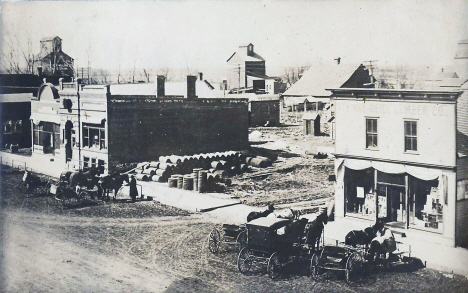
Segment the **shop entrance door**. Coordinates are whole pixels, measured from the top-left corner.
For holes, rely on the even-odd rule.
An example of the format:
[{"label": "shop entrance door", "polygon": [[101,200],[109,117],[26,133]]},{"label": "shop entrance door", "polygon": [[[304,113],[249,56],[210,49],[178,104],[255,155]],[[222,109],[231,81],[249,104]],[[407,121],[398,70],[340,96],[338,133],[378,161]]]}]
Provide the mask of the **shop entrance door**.
[{"label": "shop entrance door", "polygon": [[378,184],[377,188],[378,198],[378,217],[383,219],[387,222],[398,222],[405,223],[406,216],[405,187],[383,184]]}]

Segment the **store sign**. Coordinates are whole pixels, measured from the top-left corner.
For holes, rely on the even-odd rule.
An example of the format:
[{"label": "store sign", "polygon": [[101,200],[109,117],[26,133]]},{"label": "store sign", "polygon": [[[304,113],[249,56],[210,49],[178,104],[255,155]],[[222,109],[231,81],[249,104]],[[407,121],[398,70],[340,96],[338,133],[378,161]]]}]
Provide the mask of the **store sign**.
[{"label": "store sign", "polygon": [[453,114],[454,106],[447,104],[425,103],[392,102],[375,102],[371,101],[363,102],[348,102],[343,104],[344,111],[362,112],[369,116],[387,114],[392,115],[422,116],[443,117]]}]

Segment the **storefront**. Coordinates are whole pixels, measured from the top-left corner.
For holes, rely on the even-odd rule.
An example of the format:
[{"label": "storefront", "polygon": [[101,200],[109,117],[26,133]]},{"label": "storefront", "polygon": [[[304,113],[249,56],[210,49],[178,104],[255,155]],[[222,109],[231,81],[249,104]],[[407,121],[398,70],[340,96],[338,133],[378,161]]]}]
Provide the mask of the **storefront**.
[{"label": "storefront", "polygon": [[372,220],[380,218],[390,225],[402,228],[413,228],[443,233],[444,204],[447,200],[447,176],[443,174],[443,170],[421,168],[391,163],[385,163],[374,161],[363,161],[352,159],[340,159],[341,163],[337,171],[343,178],[344,200],[344,215]]}]

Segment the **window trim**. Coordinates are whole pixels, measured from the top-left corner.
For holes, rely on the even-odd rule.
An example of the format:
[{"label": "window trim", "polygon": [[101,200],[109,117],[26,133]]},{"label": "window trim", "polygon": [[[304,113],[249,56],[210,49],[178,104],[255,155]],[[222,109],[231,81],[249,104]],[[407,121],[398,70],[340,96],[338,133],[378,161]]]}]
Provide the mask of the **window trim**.
[{"label": "window trim", "polygon": [[[418,119],[404,119],[403,122],[403,152],[406,154],[413,154],[417,155],[419,154],[418,145],[418,140],[419,126]],[[416,124],[416,135],[414,136],[409,136],[407,137],[416,138],[416,150],[412,150],[406,149],[406,140],[407,136],[406,131],[406,122],[415,122]]]},{"label": "window trim", "polygon": [[[366,116],[365,119],[365,149],[368,150],[372,150],[374,151],[379,150],[379,117],[370,117]],[[368,120],[376,120],[376,132],[370,134],[375,134],[377,139],[377,143],[376,146],[368,146],[368,133],[367,124]]]}]

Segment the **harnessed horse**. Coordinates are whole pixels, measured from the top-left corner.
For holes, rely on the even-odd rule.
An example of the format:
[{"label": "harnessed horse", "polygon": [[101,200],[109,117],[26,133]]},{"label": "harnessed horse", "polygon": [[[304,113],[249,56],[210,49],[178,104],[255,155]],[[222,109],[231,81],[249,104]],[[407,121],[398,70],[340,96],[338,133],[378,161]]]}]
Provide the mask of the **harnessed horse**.
[{"label": "harnessed horse", "polygon": [[345,244],[348,245],[355,247],[360,246],[368,247],[373,239],[377,236],[375,232],[374,227],[369,227],[363,230],[353,230],[348,233],[345,237]]},{"label": "harnessed horse", "polygon": [[308,244],[312,246],[314,251],[315,251],[315,249],[319,247],[321,237],[324,227],[324,226],[328,221],[328,217],[327,213],[320,213],[315,220],[310,223],[307,224],[305,228],[305,244]]},{"label": "harnessed horse", "polygon": [[124,174],[114,173],[115,174],[105,176],[99,179],[99,189],[100,187],[99,193],[101,197],[107,196],[107,200],[109,200],[110,199],[109,194],[110,191],[113,191],[113,198],[115,201],[118,190],[122,187],[124,181],[128,182],[129,184],[129,178],[128,174]]}]

